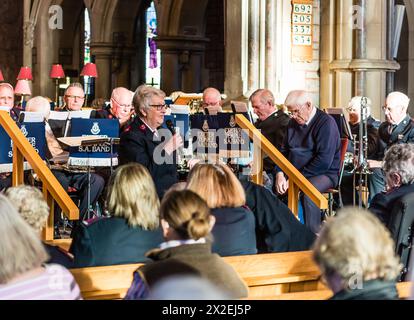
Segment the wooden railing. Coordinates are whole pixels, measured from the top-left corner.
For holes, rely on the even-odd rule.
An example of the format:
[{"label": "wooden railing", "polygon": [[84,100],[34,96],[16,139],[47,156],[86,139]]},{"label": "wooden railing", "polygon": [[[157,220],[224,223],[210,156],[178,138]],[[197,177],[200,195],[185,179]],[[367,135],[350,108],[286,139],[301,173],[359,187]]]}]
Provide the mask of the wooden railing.
[{"label": "wooden railing", "polygon": [[253,158],[253,181],[259,184],[263,184],[263,177],[262,173],[263,169],[263,154],[267,155],[272,161],[278,165],[289,178],[288,199],[288,206],[292,212],[296,215],[298,214],[299,192],[300,191],[304,192],[320,209],[328,209],[328,200],[295,168],[283,154],[274,147],[268,139],[262,135],[258,129],[254,127],[252,123],[248,121],[244,115],[238,114],[237,113],[236,118],[237,125],[243,129],[247,130],[250,138],[253,142],[254,153]]},{"label": "wooden railing", "polygon": [[0,124],[9,136],[13,142],[13,162],[12,185],[16,186],[24,183],[24,158],[28,162],[42,183],[43,189],[43,194],[50,208],[50,212],[48,221],[42,235],[43,240],[53,240],[54,232],[54,199],[59,206],[64,214],[71,220],[75,220],[79,219],[79,210],[78,208],[44,162],[40,157],[36,151],[23,134],[7,112],[0,110]]}]

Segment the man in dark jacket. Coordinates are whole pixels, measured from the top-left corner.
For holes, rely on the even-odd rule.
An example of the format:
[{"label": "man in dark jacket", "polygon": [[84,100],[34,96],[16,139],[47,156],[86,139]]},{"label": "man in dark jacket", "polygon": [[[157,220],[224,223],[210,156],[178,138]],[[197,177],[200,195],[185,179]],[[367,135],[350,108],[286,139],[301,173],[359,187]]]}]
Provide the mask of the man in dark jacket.
[{"label": "man in dark jacket", "polygon": [[[400,92],[392,92],[387,97],[386,104],[383,108],[385,115],[386,121],[381,124],[378,131],[380,142],[385,147],[380,150],[377,158],[382,159],[386,150],[395,144],[414,143],[414,123],[407,111],[410,99],[404,94]],[[385,177],[381,168],[382,166],[382,161],[374,160],[367,160],[372,173],[369,178],[369,195],[370,201],[377,194],[385,190]]]},{"label": "man in dark jacket", "polygon": [[[271,91],[266,89],[258,89],[250,96],[250,100],[254,113],[259,117],[255,124],[256,128],[260,130],[263,135],[278,149],[280,149],[287,131],[287,126],[290,120],[289,116],[282,111],[284,110],[276,110],[274,97]],[[271,188],[273,185],[275,172],[274,171],[275,163],[269,158],[265,158],[263,162],[263,167],[270,180],[269,184]]]},{"label": "man in dark jacket", "polygon": [[[298,90],[290,92],[287,97],[285,103],[289,113],[292,118],[288,124],[287,133],[282,147],[280,151],[320,192],[324,192],[331,188],[336,187],[339,179],[340,165],[340,142],[339,131],[334,119],[329,115],[316,108],[313,104],[311,99],[305,91]],[[314,204],[310,198],[303,196],[303,208],[305,223],[314,233],[318,233],[321,225],[322,214],[320,209]],[[288,188],[288,182],[284,174],[281,169],[277,167],[276,183],[275,186],[277,192],[281,195],[285,194]]]}]

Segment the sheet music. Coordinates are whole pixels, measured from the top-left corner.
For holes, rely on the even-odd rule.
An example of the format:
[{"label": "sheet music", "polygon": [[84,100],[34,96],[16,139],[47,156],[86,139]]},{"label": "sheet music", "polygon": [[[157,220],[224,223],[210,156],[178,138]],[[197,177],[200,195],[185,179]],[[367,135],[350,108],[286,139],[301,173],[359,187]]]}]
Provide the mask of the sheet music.
[{"label": "sheet music", "polygon": [[51,111],[49,116],[49,120],[66,120],[68,118],[69,112],[63,111]]},{"label": "sheet music", "polygon": [[173,104],[171,105],[170,106],[172,115],[173,114],[190,114],[190,107],[187,105],[178,105]]},{"label": "sheet music", "polygon": [[40,123],[44,121],[44,114],[41,112],[30,112],[24,111],[20,113],[24,115],[23,118],[23,122],[36,123]]},{"label": "sheet music", "polygon": [[73,111],[67,112],[69,111],[51,111],[50,114],[49,119],[56,120],[67,120],[69,116],[70,119],[76,118],[89,119],[91,114],[92,109],[86,109],[88,110]]}]

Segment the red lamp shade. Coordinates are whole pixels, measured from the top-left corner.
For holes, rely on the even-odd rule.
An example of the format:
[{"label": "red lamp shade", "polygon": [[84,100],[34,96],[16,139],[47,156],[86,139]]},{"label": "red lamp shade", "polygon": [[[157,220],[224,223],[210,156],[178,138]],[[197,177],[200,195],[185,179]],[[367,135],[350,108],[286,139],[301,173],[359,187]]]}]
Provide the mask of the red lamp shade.
[{"label": "red lamp shade", "polygon": [[17,95],[31,95],[31,91],[30,86],[28,80],[18,80],[16,85],[15,88],[14,93]]},{"label": "red lamp shade", "polygon": [[83,68],[82,73],[81,71],[81,76],[97,77],[98,77],[97,69],[95,64],[93,63],[87,63]]},{"label": "red lamp shade", "polygon": [[30,67],[21,67],[20,71],[18,75],[17,80],[33,80],[32,72]]},{"label": "red lamp shade", "polygon": [[62,65],[58,64],[53,64],[50,73],[50,78],[55,79],[60,79],[65,77],[65,74]]},{"label": "red lamp shade", "polygon": [[4,81],[4,79],[1,69],[0,72],[0,81]]}]

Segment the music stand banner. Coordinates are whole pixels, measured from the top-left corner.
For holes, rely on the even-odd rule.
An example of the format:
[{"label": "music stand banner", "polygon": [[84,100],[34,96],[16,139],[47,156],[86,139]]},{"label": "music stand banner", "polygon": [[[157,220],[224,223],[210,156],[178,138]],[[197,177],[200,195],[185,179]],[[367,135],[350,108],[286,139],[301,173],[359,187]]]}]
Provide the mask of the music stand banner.
[{"label": "music stand banner", "polygon": [[[68,164],[74,166],[87,166],[106,167],[118,165],[117,150],[117,145],[113,145],[111,149],[111,144],[105,143],[104,144],[75,147],[77,148],[71,147],[69,150],[69,157]],[[71,120],[70,137],[95,136],[98,138],[119,138],[119,121],[116,119],[83,119],[77,118]]]},{"label": "music stand banner", "polygon": [[[34,123],[30,122],[25,122],[21,124],[17,123],[18,126],[22,132],[39,155],[43,160],[45,159],[46,151],[45,125],[43,122],[39,122]],[[3,173],[8,172],[12,172],[13,152],[13,142],[4,129],[0,126],[0,172]],[[31,168],[29,164],[25,160],[24,165],[24,170],[30,170]]]},{"label": "music stand banner", "polygon": [[216,115],[210,115],[196,114],[190,116],[191,129],[191,133],[193,144],[193,150],[195,154],[207,154],[211,155],[215,154],[224,158],[250,158],[250,140],[248,134],[238,127],[236,123],[235,114],[231,113],[220,113]]}]

